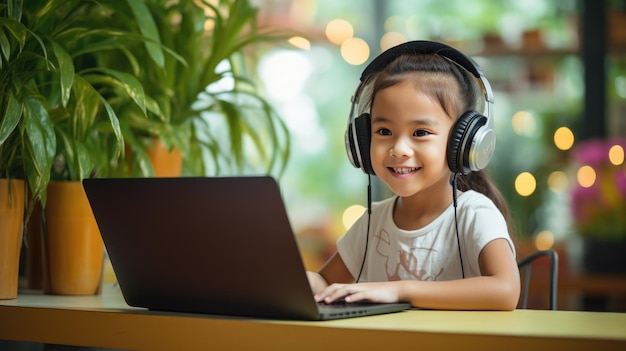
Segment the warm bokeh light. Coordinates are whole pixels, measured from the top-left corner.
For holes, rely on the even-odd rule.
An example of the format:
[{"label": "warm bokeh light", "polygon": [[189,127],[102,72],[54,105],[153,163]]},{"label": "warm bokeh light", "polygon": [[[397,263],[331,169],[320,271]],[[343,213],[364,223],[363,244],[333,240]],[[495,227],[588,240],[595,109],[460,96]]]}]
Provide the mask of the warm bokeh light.
[{"label": "warm bokeh light", "polygon": [[384,23],[384,30],[387,32],[397,31],[401,31],[405,29],[406,27],[406,20],[401,16],[388,16]]},{"label": "warm bokeh light", "polygon": [[574,142],[574,134],[569,128],[565,127],[560,127],[555,131],[554,136],[554,142],[557,148],[561,150],[569,150],[573,146]]},{"label": "warm bokeh light", "polygon": [[526,111],[517,111],[512,118],[512,127],[515,133],[521,136],[527,135],[528,136],[532,136],[536,135],[537,131],[537,126],[535,118],[530,112]]},{"label": "warm bokeh light", "polygon": [[547,230],[545,230],[538,233],[535,238],[535,245],[538,251],[539,250],[547,250],[551,248],[554,244],[555,239],[554,238],[554,234]]},{"label": "warm bokeh light", "polygon": [[364,212],[365,212],[366,208],[360,205],[352,205],[347,208],[343,213],[342,220],[342,222],[346,230],[350,228],[359,217],[361,217]]},{"label": "warm bokeh light", "polygon": [[614,145],[610,148],[609,153],[609,159],[612,164],[618,166],[623,164],[624,163],[625,155],[624,149],[619,145]]},{"label": "warm bokeh light", "polygon": [[522,196],[529,196],[535,191],[536,187],[536,182],[535,178],[531,173],[527,172],[523,172],[516,177],[515,182],[515,188],[518,194]]},{"label": "warm bokeh light", "polygon": [[309,40],[303,37],[299,36],[295,36],[288,39],[288,42],[292,45],[298,48],[305,50],[310,50],[311,48],[311,44]]},{"label": "warm bokeh light", "polygon": [[325,33],[330,42],[336,45],[340,45],[346,40],[353,37],[354,33],[353,26],[347,21],[343,19],[334,19],[327,23]]},{"label": "warm bokeh light", "polygon": [[568,180],[567,176],[564,172],[560,171],[555,171],[549,174],[547,181],[548,188],[555,193],[559,193],[567,190],[568,186]]},{"label": "warm bokeh light", "polygon": [[384,51],[395,46],[403,43],[407,41],[407,38],[402,34],[398,32],[386,32],[381,38],[380,42],[381,50]]},{"label": "warm bokeh light", "polygon": [[586,165],[588,166],[584,166],[580,167],[577,173],[577,179],[578,181],[581,186],[587,188],[592,187],[596,180],[596,173],[594,169],[590,166]]},{"label": "warm bokeh light", "polygon": [[341,54],[344,60],[348,63],[354,65],[358,65],[362,64],[368,60],[370,53],[370,49],[367,43],[362,39],[354,37],[356,38],[351,38],[344,41],[341,46]]}]

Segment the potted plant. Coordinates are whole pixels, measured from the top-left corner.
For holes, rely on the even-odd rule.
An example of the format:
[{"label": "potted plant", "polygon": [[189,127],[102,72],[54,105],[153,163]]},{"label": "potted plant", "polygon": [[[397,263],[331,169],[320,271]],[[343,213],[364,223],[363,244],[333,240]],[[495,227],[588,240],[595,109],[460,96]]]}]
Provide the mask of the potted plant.
[{"label": "potted plant", "polygon": [[119,51],[102,57],[102,64],[130,73],[141,81],[149,100],[146,119],[138,107],[128,103],[129,99],[116,101],[120,106],[120,123],[129,152],[125,156],[131,159],[133,166],[124,171],[141,176],[154,175],[153,162],[147,152],[155,139],[164,144],[167,150],[180,150],[185,157],[180,173],[186,175],[203,175],[228,171],[240,172],[252,167],[261,168],[265,171],[283,171],[289,152],[289,140],[285,125],[254,84],[255,78],[252,67],[257,50],[262,49],[261,43],[279,42],[287,37],[282,33],[259,27],[256,22],[257,11],[248,0],[222,0],[218,1],[192,0],[169,1],[165,0],[146,0],[146,5],[155,21],[160,41],[167,50],[164,56],[165,65],[161,66],[148,59],[150,53],[147,46],[135,48],[138,62],[118,59]]},{"label": "potted plant", "polygon": [[626,260],[624,254],[626,247],[626,184],[626,170],[624,160],[624,150],[626,150],[626,140],[622,139],[590,140],[584,141],[576,145],[572,151],[572,162],[578,169],[578,180],[572,188],[571,197],[572,214],[576,231],[584,240],[584,268],[591,273],[626,273]]},{"label": "potted plant", "polygon": [[[116,162],[122,153],[124,143],[117,113],[111,102],[119,96],[130,96],[133,103],[145,112],[145,95],[138,80],[126,73],[98,65],[97,58],[100,52],[120,50],[128,52],[127,59],[132,60],[132,52],[126,48],[139,44],[159,44],[133,27],[139,21],[150,21],[149,13],[134,1],[114,1],[86,2],[78,0],[53,0],[46,2],[16,2],[11,5],[21,7],[22,22],[41,39],[47,50],[52,69],[38,72],[33,79],[53,127],[55,144],[48,147],[52,152],[54,165],[48,167],[49,181],[46,187],[44,210],[45,221],[44,236],[44,292],[56,294],[93,294],[99,291],[104,253],[104,247],[94,218],[82,188],[81,180]],[[125,27],[109,26],[110,18],[122,15],[133,25]]]},{"label": "potted plant", "polygon": [[[45,106],[45,101],[40,94],[36,78],[39,73],[55,70],[52,60],[55,53],[23,22],[21,1],[10,0],[0,6],[0,67],[0,264],[2,268],[0,274],[1,298],[15,298],[17,294],[18,269],[22,237],[23,219],[28,217],[36,202],[45,202],[45,190],[49,180],[55,145],[55,136],[52,124]],[[29,208],[24,217],[24,207]]]}]

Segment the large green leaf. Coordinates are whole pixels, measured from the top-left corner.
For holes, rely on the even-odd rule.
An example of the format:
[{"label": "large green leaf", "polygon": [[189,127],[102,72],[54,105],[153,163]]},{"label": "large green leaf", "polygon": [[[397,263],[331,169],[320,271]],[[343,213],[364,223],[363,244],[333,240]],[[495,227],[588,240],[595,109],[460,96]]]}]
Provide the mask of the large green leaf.
[{"label": "large green leaf", "polygon": [[74,139],[84,140],[89,137],[89,132],[92,128],[99,110],[100,95],[96,89],[81,75],[77,75],[72,86],[72,92],[74,95],[74,101],[70,107],[68,128],[66,129]]},{"label": "large green leaf", "polygon": [[55,42],[53,40],[51,43],[52,50],[56,58],[57,65],[58,69],[57,73],[59,76],[59,80],[61,89],[62,105],[66,106],[69,100],[72,86],[74,81],[74,77],[75,71],[73,61],[71,57],[67,51],[62,47]]},{"label": "large green leaf", "polygon": [[26,99],[24,132],[27,136],[27,142],[24,149],[25,154],[24,158],[26,173],[33,198],[41,198],[41,202],[45,204],[45,191],[49,180],[56,148],[56,138],[52,124],[47,111],[43,104],[37,98],[31,97]]},{"label": "large green leaf", "polygon": [[147,49],[150,56],[159,67],[164,67],[164,55],[163,51],[158,43],[160,43],[160,39],[157,27],[146,5],[142,1],[128,0],[128,3],[131,8],[140,30],[143,35],[150,40],[145,42],[146,49]]},{"label": "large green leaf", "polygon": [[102,98],[102,102],[104,107],[105,107],[105,111],[109,121],[109,125],[111,126],[115,140],[114,148],[113,153],[113,157],[116,158],[120,155],[124,147],[124,140],[122,134],[120,125],[119,120],[114,110],[111,106],[106,99]]},{"label": "large green leaf", "polygon": [[[101,82],[105,82],[111,86],[120,88],[128,94],[145,115],[146,111],[146,102],[145,93],[142,85],[137,78],[130,74],[112,69],[102,68],[101,70],[105,75],[98,77],[91,76],[92,79],[96,79]],[[110,77],[116,78],[112,80]]]},{"label": "large green leaf", "polygon": [[8,97],[8,101],[6,111],[4,115],[0,124],[0,145],[2,145],[16,128],[21,118],[22,114],[22,104],[10,93]]},{"label": "large green leaf", "polygon": [[14,38],[18,41],[20,48],[19,50],[21,51],[25,45],[27,36],[29,31],[23,24],[15,20],[8,18],[4,18],[0,17],[0,25],[8,30],[12,36]]}]

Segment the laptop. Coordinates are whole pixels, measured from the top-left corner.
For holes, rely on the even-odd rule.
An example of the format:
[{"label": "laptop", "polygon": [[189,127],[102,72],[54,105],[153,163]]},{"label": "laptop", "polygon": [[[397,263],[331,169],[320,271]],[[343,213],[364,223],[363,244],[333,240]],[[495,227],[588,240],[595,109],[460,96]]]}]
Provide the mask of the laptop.
[{"label": "laptop", "polygon": [[314,300],[294,234],[291,227],[277,182],[270,176],[243,176],[237,177],[125,178],[84,179],[83,186],[92,209],[123,296],[128,305],[158,311],[194,313],[278,319],[309,320],[333,319],[396,312],[411,308],[408,303],[381,304],[363,303],[340,305],[319,304]]}]

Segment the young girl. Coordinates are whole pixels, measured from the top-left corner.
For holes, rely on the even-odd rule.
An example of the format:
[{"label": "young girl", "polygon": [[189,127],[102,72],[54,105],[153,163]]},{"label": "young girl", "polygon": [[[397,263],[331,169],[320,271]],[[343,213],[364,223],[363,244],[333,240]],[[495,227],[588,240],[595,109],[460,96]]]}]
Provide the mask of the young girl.
[{"label": "young girl", "polygon": [[[347,302],[363,301],[380,302],[408,301],[415,307],[433,309],[477,310],[511,310],[516,307],[521,289],[513,244],[509,236],[508,209],[501,195],[483,170],[460,175],[457,182],[451,182],[451,170],[447,161],[450,133],[458,117],[465,111],[475,110],[480,94],[480,88],[474,76],[451,60],[436,53],[407,52],[398,56],[368,78],[371,85],[368,122],[371,127],[369,155],[373,173],[395,193],[394,197],[372,204],[371,214],[365,214],[337,241],[337,251],[318,272],[307,272],[316,300],[328,303],[343,299]],[[456,191],[451,184],[458,184]]]}]

